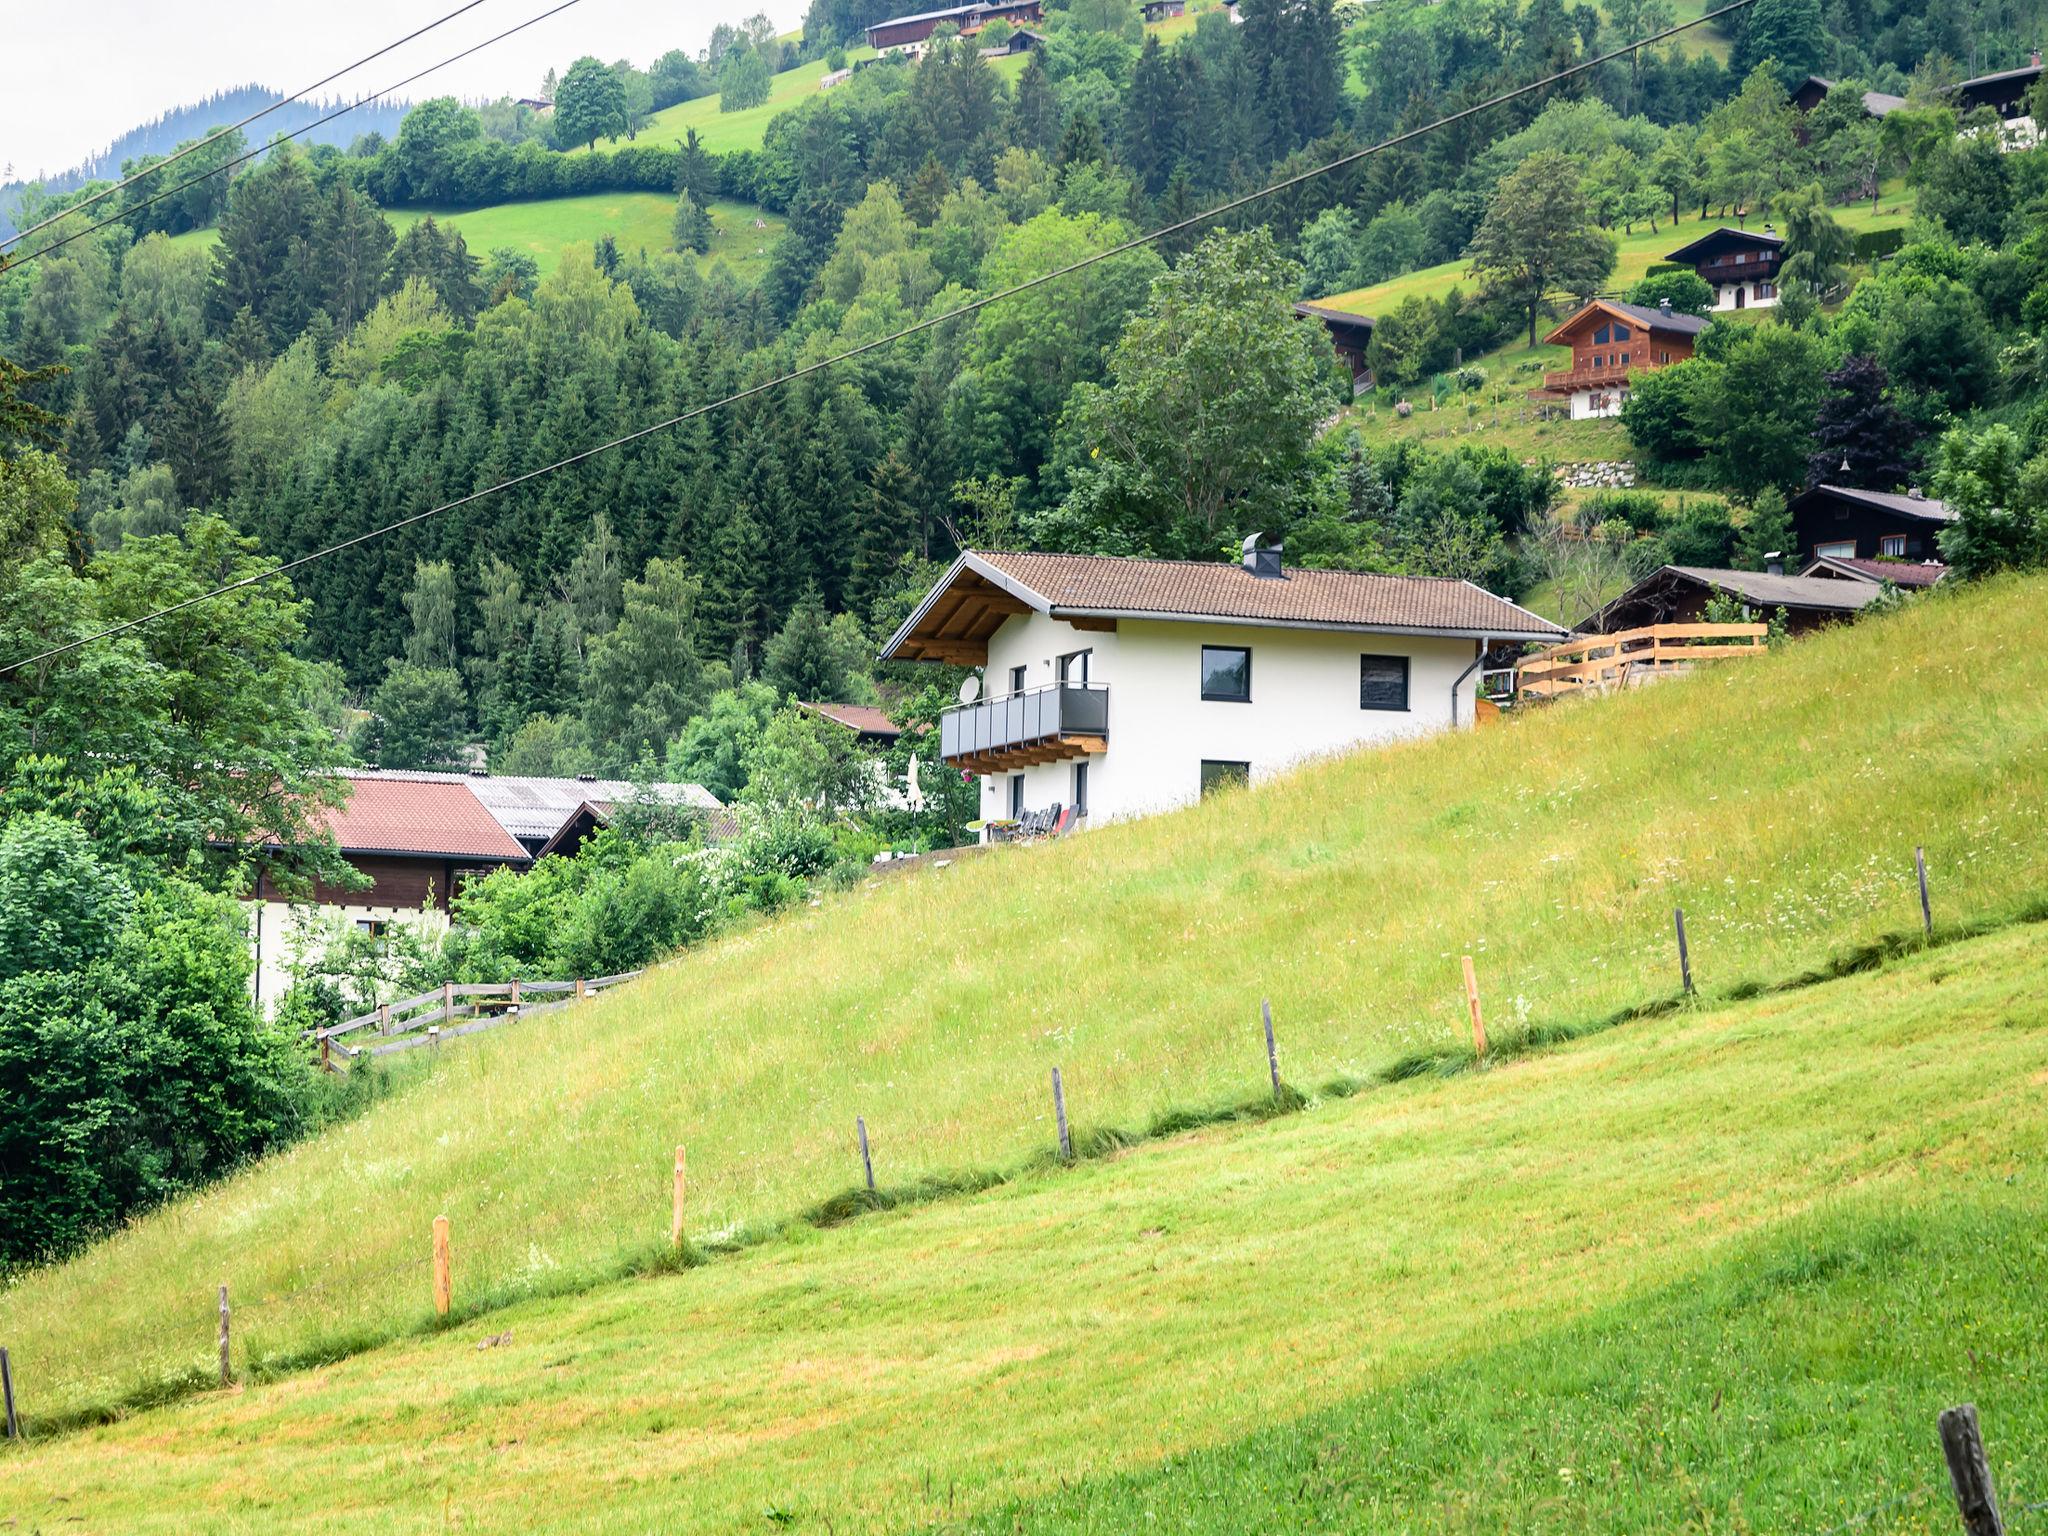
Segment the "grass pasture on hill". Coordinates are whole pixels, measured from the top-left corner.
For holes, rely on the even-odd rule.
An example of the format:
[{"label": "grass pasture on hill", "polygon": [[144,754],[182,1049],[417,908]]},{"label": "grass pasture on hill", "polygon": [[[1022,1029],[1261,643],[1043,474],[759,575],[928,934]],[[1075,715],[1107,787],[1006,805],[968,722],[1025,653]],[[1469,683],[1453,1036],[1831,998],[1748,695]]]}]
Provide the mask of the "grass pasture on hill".
[{"label": "grass pasture on hill", "polygon": [[[386,216],[400,233],[427,215],[462,232],[469,249],[481,258],[499,246],[510,246],[536,258],[544,275],[555,268],[569,245],[592,243],[611,233],[622,252],[669,250],[677,199],[657,193],[613,193],[509,203],[478,209],[435,210],[413,209],[393,210]],[[697,259],[702,270],[723,259],[741,281],[752,283],[765,271],[769,254],[787,222],[749,203],[717,198],[708,205],[715,232],[710,251]]]},{"label": "grass pasture on hill", "polygon": [[[1953,1529],[1932,1418],[1965,1395],[1979,1404],[2007,1496],[2048,1493],[2048,1400],[2030,1284],[2047,1258],[2048,928],[2038,923],[1908,957],[1876,972],[1721,1008],[1690,1009],[1446,1080],[1412,1079],[1265,1124],[1197,1133],[1063,1171],[1045,1168],[988,1194],[802,1234],[706,1267],[514,1308],[282,1382],[207,1397],[0,1458],[0,1512],[133,1531],[902,1531],[1513,1530],[1519,1532],[1819,1531],[1878,1507],[1873,1532]],[[159,1322],[209,1349],[209,1318]]]},{"label": "grass pasture on hill", "polygon": [[1272,998],[1287,1072],[1303,1084],[1454,1056],[1467,1036],[1457,957],[1475,955],[1494,1032],[1585,1023],[1674,994],[1671,908],[1686,907],[1696,973],[1709,996],[1794,976],[1917,922],[1911,848],[1926,844],[1943,920],[1998,914],[2048,891],[2048,699],[2032,683],[2044,581],[2004,581],[1918,601],[1902,615],[1802,641],[1766,658],[1607,700],[1568,704],[1498,728],[1339,759],[1197,809],[905,875],[709,944],[545,1030],[506,1029],[447,1049],[437,1070],[350,1123],[130,1227],[68,1263],[22,1276],[0,1296],[0,1325],[44,1423],[175,1393],[207,1372],[204,1324],[222,1279],[251,1305],[239,1338],[259,1368],[322,1358],[416,1331],[430,1322],[423,1260],[434,1215],[454,1220],[465,1304],[484,1306],[579,1288],[648,1261],[666,1239],[670,1149],[690,1146],[693,1238],[706,1246],[771,1229],[855,1181],[854,1116],[866,1116],[883,1184],[1015,1168],[1048,1144],[1047,1071],[1061,1065],[1083,1125],[1136,1125],[1164,1112],[1242,1099],[1263,1078],[1258,999]]}]

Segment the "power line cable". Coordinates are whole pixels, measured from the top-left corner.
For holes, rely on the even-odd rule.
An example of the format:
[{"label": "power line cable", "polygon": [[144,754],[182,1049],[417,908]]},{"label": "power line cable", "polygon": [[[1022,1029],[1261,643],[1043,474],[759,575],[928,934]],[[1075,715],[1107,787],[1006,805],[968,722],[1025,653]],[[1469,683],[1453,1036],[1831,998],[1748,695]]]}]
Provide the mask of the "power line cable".
[{"label": "power line cable", "polygon": [[112,225],[125,222],[131,215],[266,153],[276,143],[296,139],[379,98],[392,93],[579,4],[582,0],[564,0],[558,5],[413,74],[381,90],[364,95],[292,131],[127,208],[121,213],[94,223],[55,240],[29,254],[10,261],[0,252],[0,270],[11,270],[27,264]]},{"label": "power line cable", "polygon": [[170,165],[221,140],[289,104],[299,100],[479,6],[487,0],[470,0],[464,5],[367,56],[291,94],[277,98],[268,105],[120,181],[76,203],[30,227],[0,239],[1,251],[89,206],[165,169]]},{"label": "power line cable", "polygon": [[1517,99],[1751,5],[1756,0],[1732,0],[1729,4],[1449,115],[1233,199],[1198,214],[1126,240],[1065,265],[908,326],[555,461],[191,597],[0,667],[2,677],[261,583],[591,459],[957,319],[1193,227],[1425,135],[1437,129]]}]

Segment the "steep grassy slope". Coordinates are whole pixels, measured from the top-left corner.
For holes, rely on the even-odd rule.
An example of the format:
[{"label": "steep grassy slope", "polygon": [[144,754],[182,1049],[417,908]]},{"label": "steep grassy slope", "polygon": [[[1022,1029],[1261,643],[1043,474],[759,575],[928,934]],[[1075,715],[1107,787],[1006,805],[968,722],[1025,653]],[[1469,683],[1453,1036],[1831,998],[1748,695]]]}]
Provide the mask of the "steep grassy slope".
[{"label": "steep grassy slope", "polygon": [[[1898,1498],[1876,1530],[1926,1530],[1942,1474],[1930,1423],[1939,1406],[1971,1396],[1985,1415],[2008,1494],[2048,1494],[2048,1380],[2032,1293],[2048,1251],[2048,928],[2037,923],[1789,994],[1628,1024],[1562,1048],[1443,1080],[1408,1080],[1257,1127],[1200,1133],[1067,1170],[1043,1169],[990,1194],[804,1234],[698,1270],[513,1309],[290,1381],[206,1398],[0,1459],[0,1511],[31,1521],[69,1517],[89,1530],[891,1531],[966,1518],[983,1530],[1811,1531]],[[206,1317],[158,1322],[205,1349]]]},{"label": "steep grassy slope", "polygon": [[[615,193],[511,203],[478,209],[434,210],[417,209],[393,210],[387,217],[400,232],[428,214],[461,231],[470,250],[481,257],[499,246],[510,246],[535,257],[544,275],[553,269],[571,244],[590,244],[609,233],[623,252],[669,250],[677,200],[673,196],[651,193]],[[711,249],[697,260],[702,270],[723,259],[742,280],[752,282],[766,269],[768,254],[787,222],[748,203],[719,199],[708,205],[715,232]]]},{"label": "steep grassy slope", "polygon": [[2037,622],[2048,584],[2032,580],[1942,595],[1893,618],[1801,642],[1767,659],[1620,697],[1565,706],[1504,727],[1331,762],[1189,812],[915,873],[707,946],[545,1031],[506,1030],[446,1050],[437,1073],[355,1122],[129,1229],[70,1263],[25,1277],[0,1298],[0,1335],[34,1371],[33,1414],[69,1415],[168,1390],[204,1371],[212,1289],[223,1278],[254,1306],[241,1336],[255,1359],[288,1362],[407,1333],[428,1319],[422,1260],[432,1217],[450,1214],[461,1246],[464,1301],[479,1305],[572,1289],[645,1261],[666,1236],[670,1148],[690,1146],[694,1236],[703,1243],[782,1221],[854,1180],[853,1117],[866,1116],[882,1182],[1016,1166],[1048,1143],[1047,1070],[1060,1064],[1083,1122],[1130,1124],[1165,1110],[1240,1098],[1264,1076],[1257,1003],[1272,998],[1285,1070],[1303,1084],[1456,1052],[1466,1036],[1457,957],[1475,954],[1494,1030],[1587,1022],[1673,994],[1671,908],[1686,906],[1697,976],[1710,995],[1789,976],[1917,922],[1911,848],[1926,844],[1942,919],[2001,913],[2048,890],[2048,700],[2035,685]]}]

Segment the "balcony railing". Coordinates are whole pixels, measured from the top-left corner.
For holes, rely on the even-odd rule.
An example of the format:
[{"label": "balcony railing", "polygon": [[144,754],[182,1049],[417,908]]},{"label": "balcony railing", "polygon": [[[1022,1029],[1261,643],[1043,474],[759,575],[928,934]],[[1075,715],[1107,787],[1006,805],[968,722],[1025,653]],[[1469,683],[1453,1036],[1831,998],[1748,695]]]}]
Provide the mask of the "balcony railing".
[{"label": "balcony railing", "polygon": [[1626,383],[1634,372],[1648,371],[1652,365],[1647,362],[1640,364],[1579,368],[1544,373],[1544,390],[1566,392],[1581,389],[1592,389],[1618,387]]},{"label": "balcony railing", "polygon": [[1105,750],[1108,736],[1108,687],[1103,684],[1061,682],[987,699],[945,711],[940,720],[942,757],[951,764],[987,771],[1001,771]]}]

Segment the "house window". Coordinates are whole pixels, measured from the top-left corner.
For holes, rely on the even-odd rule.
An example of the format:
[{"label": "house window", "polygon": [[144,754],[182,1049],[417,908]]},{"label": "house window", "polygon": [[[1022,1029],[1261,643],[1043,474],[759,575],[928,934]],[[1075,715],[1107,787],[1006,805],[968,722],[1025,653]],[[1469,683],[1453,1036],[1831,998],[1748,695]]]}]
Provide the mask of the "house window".
[{"label": "house window", "polygon": [[1618,342],[1627,342],[1631,340],[1633,334],[1629,326],[1617,323],[1614,327],[1614,340]]},{"label": "house window", "polygon": [[1093,650],[1084,650],[1059,657],[1057,663],[1057,678],[1063,682],[1085,683],[1090,680],[1090,660]]},{"label": "house window", "polygon": [[1013,820],[1021,819],[1024,813],[1025,791],[1025,779],[1022,773],[1011,775],[1009,794],[1009,817]]},{"label": "house window", "polygon": [[372,938],[379,939],[384,938],[389,930],[387,920],[375,919],[357,919],[354,924],[356,930]]},{"label": "house window", "polygon": [[1905,535],[1887,535],[1880,538],[1880,556],[1902,558],[1907,554]]},{"label": "house window", "polygon": [[1629,366],[1631,357],[1630,352],[1622,352],[1619,358],[1619,365],[1623,367]]},{"label": "house window", "polygon": [[1206,701],[1250,702],[1251,651],[1247,648],[1203,646],[1200,655],[1200,697]]},{"label": "house window", "polygon": [[1597,345],[1605,345],[1610,341],[1612,328],[1607,325],[1602,325],[1594,332],[1592,340]]},{"label": "house window", "polygon": [[1010,668],[1010,693],[1014,695],[1024,691],[1028,668],[1024,665],[1017,665]]},{"label": "house window", "polygon": [[1072,774],[1071,804],[1076,816],[1085,816],[1088,811],[1088,763],[1080,760],[1073,765]]},{"label": "house window", "polygon": [[1222,790],[1249,785],[1250,764],[1244,761],[1202,760],[1200,767],[1200,791],[1203,798]]},{"label": "house window", "polygon": [[1775,296],[1776,291],[1774,283],[1760,280],[1756,285],[1756,294],[1759,299],[1771,298]]},{"label": "house window", "polygon": [[1360,707],[1365,710],[1404,711],[1409,710],[1409,657],[1366,654],[1361,657],[1360,682]]},{"label": "house window", "polygon": [[1853,540],[1820,543],[1816,547],[1815,554],[1817,558],[1851,559],[1856,557],[1856,546]]}]

